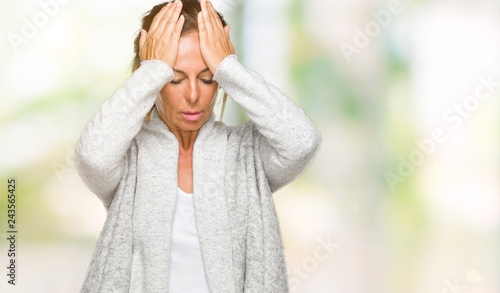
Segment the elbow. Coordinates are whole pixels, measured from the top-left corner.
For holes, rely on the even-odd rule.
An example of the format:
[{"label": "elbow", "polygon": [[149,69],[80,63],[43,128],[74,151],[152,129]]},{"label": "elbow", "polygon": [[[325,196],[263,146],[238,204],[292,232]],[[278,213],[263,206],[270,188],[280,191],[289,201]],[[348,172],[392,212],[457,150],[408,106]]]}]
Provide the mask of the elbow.
[{"label": "elbow", "polygon": [[313,132],[305,150],[304,156],[301,158],[306,161],[308,166],[310,165],[316,156],[319,151],[322,139],[321,133],[316,129]]},{"label": "elbow", "polygon": [[111,169],[105,166],[97,159],[87,155],[77,146],[75,149],[74,158],[75,168],[82,181],[92,193],[94,193],[102,202],[107,211],[114,196],[117,187],[124,172],[123,165],[122,163],[115,168]]},{"label": "elbow", "polygon": [[84,157],[81,150],[81,141],[79,141],[74,150],[74,162],[75,168],[80,176],[81,177],[82,177],[82,173],[85,173],[85,171],[87,164],[83,164],[87,161]]},{"label": "elbow", "polygon": [[296,154],[297,157],[302,159],[307,158],[314,157],[317,153],[319,150],[321,143],[322,139],[322,135],[316,127],[312,126],[306,133],[308,134],[304,136],[303,135],[303,140],[301,140],[299,150],[300,150],[298,154]]},{"label": "elbow", "polygon": [[311,137],[313,137],[311,140],[311,149],[310,151],[315,154],[318,152],[322,141],[322,136],[318,129],[316,127],[314,130],[314,135]]},{"label": "elbow", "polygon": [[98,163],[99,160],[94,157],[89,155],[90,152],[86,149],[84,145],[82,145],[80,141],[77,145],[74,152],[74,158],[75,168],[82,178],[89,174],[93,174],[102,173],[101,168]]},{"label": "elbow", "polygon": [[304,159],[305,157],[309,157],[317,153],[319,149],[322,140],[322,136],[319,130],[308,116],[302,111],[301,112],[305,114],[299,118],[294,119],[292,123],[288,127],[290,135],[290,150],[295,150],[291,153],[293,153],[293,157],[300,159]]},{"label": "elbow", "polygon": [[124,171],[124,165],[125,165],[123,161],[116,162],[112,162],[108,160],[104,160],[99,157],[94,156],[86,155],[79,151],[75,149],[74,158],[75,168],[79,174],[82,179],[86,179],[89,181],[115,181],[123,175]]},{"label": "elbow", "polygon": [[108,174],[114,171],[119,166],[116,164],[117,158],[111,153],[106,151],[104,147],[101,149],[96,145],[88,143],[83,143],[82,143],[81,139],[75,148],[74,155],[75,167],[79,173],[94,174]]},{"label": "elbow", "polygon": [[82,181],[87,188],[100,200],[107,211],[114,197],[114,195],[119,184],[119,180],[121,176],[120,173],[115,174],[107,173],[89,166],[88,162],[76,160],[75,156],[75,167]]}]

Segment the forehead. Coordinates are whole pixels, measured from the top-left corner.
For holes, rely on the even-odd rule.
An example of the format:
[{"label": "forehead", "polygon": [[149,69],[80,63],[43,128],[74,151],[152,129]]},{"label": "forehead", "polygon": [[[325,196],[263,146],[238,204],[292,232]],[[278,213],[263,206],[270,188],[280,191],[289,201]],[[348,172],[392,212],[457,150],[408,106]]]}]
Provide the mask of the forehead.
[{"label": "forehead", "polygon": [[174,68],[175,69],[183,71],[187,73],[198,73],[207,67],[202,55],[199,40],[199,36],[197,32],[192,32],[180,38],[177,58],[175,63]]}]

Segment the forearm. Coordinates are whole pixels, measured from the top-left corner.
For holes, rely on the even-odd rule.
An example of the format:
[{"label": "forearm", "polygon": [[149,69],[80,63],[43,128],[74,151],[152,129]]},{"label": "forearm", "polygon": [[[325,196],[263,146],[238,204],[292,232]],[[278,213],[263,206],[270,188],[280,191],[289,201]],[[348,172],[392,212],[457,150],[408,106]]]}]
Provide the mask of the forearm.
[{"label": "forearm", "polygon": [[124,168],[125,155],[133,139],[141,129],[144,118],[153,105],[159,92],[167,82],[173,78],[173,70],[165,63],[158,60],[147,60],[142,63],[140,68],[136,70],[128,80],[114,93],[112,97],[103,102],[100,108],[92,117],[85,127],[75,149],[75,162],[77,169],[85,183],[91,190],[101,196],[108,196],[117,186]]},{"label": "forearm", "polygon": [[257,73],[239,63],[235,55],[230,55],[219,65],[214,78],[224,90],[237,104],[241,106],[257,129],[254,146],[259,153],[272,193],[297,178],[311,163],[319,149],[321,138],[321,134],[303,110],[277,88],[267,82]]},{"label": "forearm", "polygon": [[250,120],[254,122],[259,131],[284,159],[291,160],[306,156],[317,148],[321,139],[321,135],[305,112],[276,87],[266,82],[259,74],[244,66],[238,61],[236,55],[229,55],[221,64],[217,70],[214,78],[231,98],[244,109]]}]

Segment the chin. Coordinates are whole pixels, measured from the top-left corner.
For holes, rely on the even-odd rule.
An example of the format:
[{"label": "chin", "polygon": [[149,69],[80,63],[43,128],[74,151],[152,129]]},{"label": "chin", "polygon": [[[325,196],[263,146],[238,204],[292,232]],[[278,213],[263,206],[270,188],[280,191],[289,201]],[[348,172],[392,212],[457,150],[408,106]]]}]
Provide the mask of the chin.
[{"label": "chin", "polygon": [[182,129],[186,131],[195,131],[200,129],[203,124],[199,121],[195,122],[185,122],[183,125]]},{"label": "chin", "polygon": [[189,121],[184,118],[182,118],[182,122],[183,128],[184,130],[188,130],[192,131],[199,130],[201,127],[208,119],[205,119],[204,115],[202,113],[202,116],[197,120],[193,121]]}]

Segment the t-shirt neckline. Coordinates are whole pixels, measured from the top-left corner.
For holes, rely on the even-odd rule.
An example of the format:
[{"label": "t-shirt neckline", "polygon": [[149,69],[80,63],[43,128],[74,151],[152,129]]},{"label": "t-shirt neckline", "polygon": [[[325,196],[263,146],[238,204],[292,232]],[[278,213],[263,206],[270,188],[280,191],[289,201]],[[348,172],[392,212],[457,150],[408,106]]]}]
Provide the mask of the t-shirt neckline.
[{"label": "t-shirt neckline", "polygon": [[193,193],[187,193],[184,191],[178,186],[178,188],[179,192],[180,192],[185,195],[188,196],[192,196]]}]

